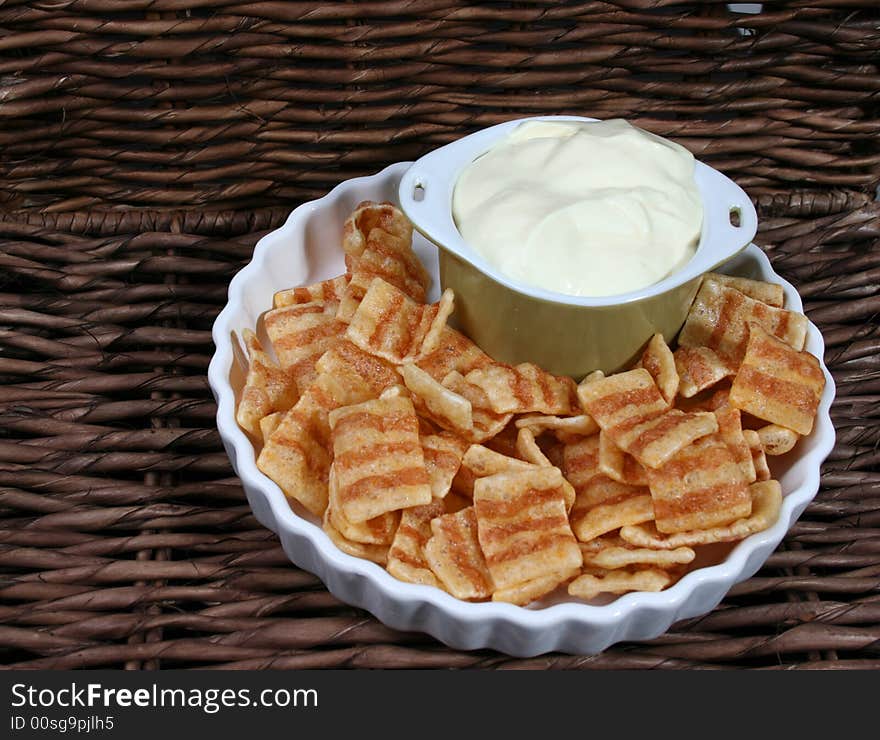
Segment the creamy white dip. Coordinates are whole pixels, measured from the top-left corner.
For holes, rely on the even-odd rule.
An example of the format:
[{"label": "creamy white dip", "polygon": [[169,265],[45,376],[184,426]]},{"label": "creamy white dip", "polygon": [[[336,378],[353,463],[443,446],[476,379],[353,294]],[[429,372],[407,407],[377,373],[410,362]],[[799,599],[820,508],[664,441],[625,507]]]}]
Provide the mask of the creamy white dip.
[{"label": "creamy white dip", "polygon": [[700,234],[703,208],[694,178],[694,158],[686,148],[617,119],[598,122],[525,122],[468,166],[457,181],[453,197],[453,216],[463,239],[508,277],[556,292],[580,296],[607,296],[640,289],[661,280],[693,257]]}]

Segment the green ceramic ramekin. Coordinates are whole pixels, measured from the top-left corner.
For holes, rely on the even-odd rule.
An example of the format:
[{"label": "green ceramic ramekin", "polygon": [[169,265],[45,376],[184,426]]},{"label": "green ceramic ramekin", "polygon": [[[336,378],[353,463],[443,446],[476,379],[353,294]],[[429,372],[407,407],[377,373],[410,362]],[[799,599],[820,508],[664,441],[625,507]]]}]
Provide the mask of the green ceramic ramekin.
[{"label": "green ceramic ramekin", "polygon": [[463,240],[452,218],[452,194],[459,175],[468,164],[491,148],[492,144],[526,120],[595,121],[567,115],[512,120],[480,131],[427,154],[412,165],[402,178],[398,192],[401,206],[418,231],[439,247],[441,286],[455,292],[454,323],[495,359],[506,363],[533,362],[555,373],[579,378],[596,369],[614,373],[634,360],[653,334],[659,332],[670,342],[681,328],[704,273],[713,270],[749,245],[757,230],[757,213],[745,192],[725,176],[697,160],[695,164],[695,179],[703,205],[703,221],[700,240],[694,257],[668,277],[646,288],[615,296],[583,297],[560,294],[510,279],[493,266]]}]

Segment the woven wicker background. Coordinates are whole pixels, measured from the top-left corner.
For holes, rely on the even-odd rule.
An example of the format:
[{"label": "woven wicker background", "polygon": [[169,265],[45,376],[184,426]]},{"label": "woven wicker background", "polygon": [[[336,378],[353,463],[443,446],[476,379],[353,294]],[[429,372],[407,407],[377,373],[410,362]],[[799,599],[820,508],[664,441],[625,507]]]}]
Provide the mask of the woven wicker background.
[{"label": "woven wicker background", "polygon": [[[880,668],[880,403],[880,212],[873,196],[880,177],[880,11],[875,0],[770,2],[761,15],[731,14],[723,4],[640,0],[608,2],[234,2],[230,0],[0,0],[0,662],[26,668],[317,667],[714,667]],[[837,446],[825,466],[822,491],[760,574],[734,590],[713,614],[681,624],[650,643],[618,645],[596,657],[553,656],[518,661],[490,651],[454,652],[423,635],[397,633],[329,596],[317,579],[289,564],[273,535],[256,524],[219,442],[205,373],[212,350],[210,330],[233,274],[248,261],[255,242],[299,203],[352,176],[370,173],[487,124],[534,112],[623,117],[681,142],[749,190],[763,217],[758,239],[779,272],[798,286],[828,345],[826,360],[838,381]]]}]

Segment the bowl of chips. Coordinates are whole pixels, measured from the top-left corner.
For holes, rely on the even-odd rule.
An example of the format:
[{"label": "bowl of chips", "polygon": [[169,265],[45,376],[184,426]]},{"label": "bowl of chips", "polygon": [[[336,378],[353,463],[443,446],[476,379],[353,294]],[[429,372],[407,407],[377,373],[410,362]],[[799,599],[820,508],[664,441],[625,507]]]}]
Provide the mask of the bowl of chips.
[{"label": "bowl of chips", "polygon": [[[574,116],[540,116],[512,120],[485,128],[423,155],[402,177],[398,196],[402,211],[411,219],[416,229],[439,247],[439,267],[443,285],[453,288],[461,303],[453,318],[454,323],[494,358],[512,364],[531,361],[551,372],[579,377],[596,368],[610,373],[632,365],[653,333],[674,336],[682,326],[703,275],[748,246],[757,230],[757,213],[747,194],[724,174],[694,159],[693,177],[702,205],[702,228],[694,256],[653,284],[618,295],[588,296],[568,295],[512,279],[463,239],[452,214],[453,191],[463,170],[519,126],[533,122],[593,122],[597,119]],[[572,343],[570,335],[589,337],[589,341]]]},{"label": "bowl of chips", "polygon": [[622,640],[647,640],[662,633],[678,620],[703,614],[715,607],[734,584],[756,573],[819,489],[819,467],[835,442],[829,412],[835,386],[823,363],[823,336],[804,316],[796,289],[774,273],[764,253],[753,244],[713,274],[704,275],[679,337],[655,334],[631,366],[615,374],[592,373],[578,382],[529,362],[502,364],[448,323],[458,307],[454,291],[441,291],[437,248],[414,231],[394,200],[408,163],[397,163],[372,176],[345,181],[326,196],[298,207],[282,227],[259,240],[252,260],[230,283],[228,303],[215,321],[209,380],[218,405],[217,427],[257,520],[277,534],[291,562],[317,575],[339,600],[365,609],[394,629],[424,631],[456,649],[492,648],[519,657],[557,651],[590,655]]}]

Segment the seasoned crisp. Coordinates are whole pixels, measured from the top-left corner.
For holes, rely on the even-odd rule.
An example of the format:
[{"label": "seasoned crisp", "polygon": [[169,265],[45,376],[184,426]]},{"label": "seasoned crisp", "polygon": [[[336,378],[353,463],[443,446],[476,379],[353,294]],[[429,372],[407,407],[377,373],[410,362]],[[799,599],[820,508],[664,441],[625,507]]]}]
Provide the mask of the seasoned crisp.
[{"label": "seasoned crisp", "polygon": [[267,440],[274,430],[278,427],[285,415],[285,412],[274,412],[260,419],[259,426],[264,442]]},{"label": "seasoned crisp", "polygon": [[424,435],[420,436],[426,470],[428,475],[433,497],[437,499],[442,499],[449,493],[454,479],[460,468],[463,456],[467,448],[468,444],[460,438],[447,432],[442,432],[438,434]]},{"label": "seasoned crisp", "polygon": [[781,426],[807,436],[812,430],[814,420],[825,384],[825,380],[818,359],[810,353],[797,351],[769,334],[756,324],[752,324],[746,354],[730,390],[730,404],[761,419]]},{"label": "seasoned crisp", "polygon": [[430,524],[432,535],[424,546],[425,558],[435,576],[452,595],[462,600],[483,600],[492,596],[494,585],[478,540],[476,518],[473,505],[452,514],[448,514],[432,519]]},{"label": "seasoned crisp", "polygon": [[[557,467],[545,454],[538,444],[530,428],[524,427],[519,430],[517,440],[517,451],[521,458],[540,467]],[[574,488],[570,482],[563,477],[562,482],[563,492],[566,503],[566,510],[570,510],[574,503],[576,496]]]},{"label": "seasoned crisp", "polygon": [[606,534],[584,543],[580,543],[584,566],[590,568],[615,569],[637,566],[651,566],[663,569],[684,565],[693,561],[696,555],[693,549],[686,547],[666,550],[638,547],[627,542],[617,534]]},{"label": "seasoned crisp", "polygon": [[805,345],[807,321],[803,315],[753,300],[737,289],[727,287],[715,280],[708,280],[703,282],[678,338],[679,346],[693,347],[707,346],[734,367],[738,367],[745,353],[749,335],[749,323],[755,323],[799,352]]},{"label": "seasoned crisp", "polygon": [[470,430],[461,435],[471,442],[480,443],[491,439],[503,431],[512,418],[512,413],[497,413],[491,409],[489,401],[484,391],[477,386],[470,383],[458,371],[452,371],[442,380],[442,385],[451,391],[466,399],[471,403],[472,425]]},{"label": "seasoned crisp", "polygon": [[640,365],[651,374],[664,400],[671,406],[678,392],[680,380],[674,357],[662,334],[653,335],[641,357]]},{"label": "seasoned crisp", "polygon": [[719,426],[719,434],[727,445],[734,459],[741,470],[743,478],[746,483],[753,483],[756,479],[756,472],[751,448],[745,437],[742,425],[740,411],[728,405],[720,407],[714,411]]},{"label": "seasoned crisp", "polygon": [[345,538],[354,542],[365,544],[384,545],[390,545],[396,533],[400,519],[400,511],[392,511],[362,522],[354,523],[349,521],[344,515],[340,506],[339,491],[334,468],[334,464],[331,464],[328,489],[329,493],[328,509],[330,513],[330,521],[339,533]]},{"label": "seasoned crisp", "polygon": [[675,364],[680,380],[678,392],[683,398],[690,398],[715,385],[727,377],[731,377],[735,374],[735,370],[715,352],[707,347],[678,347],[673,354]]},{"label": "seasoned crisp", "polygon": [[274,294],[273,301],[273,308],[280,308],[308,303],[335,304],[339,303],[349,280],[344,274],[337,277],[306,286],[301,286],[279,291]]},{"label": "seasoned crisp", "polygon": [[579,568],[575,567],[564,571],[551,573],[510,587],[496,589],[492,597],[492,601],[510,603],[517,605],[526,605],[548,594],[579,573]]},{"label": "seasoned crisp", "polygon": [[658,467],[694,440],[718,430],[714,415],[704,412],[683,412],[677,409],[669,409],[647,369],[639,368],[580,385],[577,392],[585,409],[618,446],[648,468]]},{"label": "seasoned crisp", "polygon": [[790,429],[774,424],[769,424],[758,429],[757,431],[762,447],[766,455],[777,456],[785,454],[793,449],[799,438],[798,434]]},{"label": "seasoned crisp", "polygon": [[601,473],[619,482],[631,485],[644,486],[648,485],[646,468],[633,457],[619,448],[606,432],[600,432],[599,437],[598,466]]},{"label": "seasoned crisp", "polygon": [[756,481],[765,481],[772,478],[771,472],[768,465],[766,456],[759,433],[754,430],[747,429],[742,432],[749,449],[752,457],[753,466],[756,474]]},{"label": "seasoned crisp", "polygon": [[565,417],[552,415],[531,414],[517,418],[514,423],[517,428],[529,428],[536,437],[546,431],[551,431],[559,438],[577,436],[590,436],[600,430],[594,419],[586,414],[579,414]]},{"label": "seasoned crisp", "polygon": [[575,487],[577,495],[570,514],[572,528],[578,540],[585,542],[629,524],[643,523],[654,519],[653,501],[648,488],[620,483],[599,473],[583,485]]},{"label": "seasoned crisp", "polygon": [[265,351],[253,331],[245,329],[242,333],[249,360],[248,371],[236,414],[236,420],[243,429],[256,437],[262,437],[261,419],[277,412],[287,412],[298,400],[298,392],[295,376],[289,370],[280,368]]},{"label": "seasoned crisp", "polygon": [[393,235],[407,244],[411,244],[413,233],[413,226],[404,213],[390,202],[362,201],[343,223],[342,246],[346,256],[346,262],[351,270],[351,259],[360,256],[367,246],[367,239],[374,229],[378,229],[385,233]]},{"label": "seasoned crisp", "polygon": [[478,539],[496,588],[504,589],[555,573],[564,573],[581,566],[581,555],[567,517],[562,475],[557,468],[538,468],[530,470],[498,474],[478,479],[474,485],[474,507],[478,528]]},{"label": "seasoned crisp", "polygon": [[736,276],[732,276],[718,273],[707,273],[702,280],[706,281],[711,280],[720,283],[726,287],[736,289],[753,299],[781,309],[784,304],[784,290],[782,285]]},{"label": "seasoned crisp", "polygon": [[653,502],[657,530],[670,533],[721,526],[749,515],[751,503],[748,487],[749,482],[722,435],[717,433],[701,439],[681,450],[661,467],[648,471],[649,484]]},{"label": "seasoned crisp", "polygon": [[433,497],[419,438],[419,424],[410,398],[397,396],[340,408],[331,412],[329,418],[332,434],[334,468],[337,478],[340,509],[345,518],[354,523],[363,522],[391,511],[430,503]]},{"label": "seasoned crisp", "polygon": [[436,347],[419,358],[416,363],[418,367],[426,372],[434,379],[441,382],[452,372],[456,372],[464,376],[473,370],[493,364],[492,359],[481,349],[467,337],[449,326],[445,326],[440,333]]},{"label": "seasoned crisp", "polygon": [[425,305],[416,303],[394,286],[376,277],[372,283],[354,315],[346,333],[346,338],[365,351],[397,365],[403,364],[435,349],[442,330],[453,308],[452,292],[447,289],[437,304]]},{"label": "seasoned crisp", "polygon": [[281,366],[286,369],[296,378],[297,388],[301,394],[309,387],[316,377],[315,365],[320,357],[329,349],[339,342],[347,326],[335,318],[335,304],[315,303],[305,303],[269,310],[264,316],[265,327]]},{"label": "seasoned crisp", "polygon": [[435,499],[432,503],[403,510],[399,525],[388,553],[387,569],[390,574],[403,581],[442,588],[442,585],[431,569],[425,556],[424,547],[432,534],[430,522],[434,519],[445,514],[444,502]]},{"label": "seasoned crisp", "polygon": [[576,385],[571,378],[553,375],[531,363],[523,363],[513,366],[496,363],[470,371],[465,377],[467,381],[483,390],[493,411],[497,413],[523,413],[536,412],[553,415],[571,415],[579,412],[576,395]]},{"label": "seasoned crisp", "polygon": [[739,540],[768,528],[778,519],[782,501],[781,487],[775,479],[750,484],[749,490],[752,501],[751,513],[748,517],[736,520],[729,525],[668,534],[660,533],[653,524],[641,524],[633,526],[624,526],[620,532],[621,538],[635,546],[659,549],[671,549]]},{"label": "seasoned crisp", "polygon": [[621,594],[634,591],[656,592],[664,589],[674,581],[675,577],[668,571],[656,568],[634,568],[630,569],[616,569],[603,572],[582,574],[568,585],[568,593],[573,596],[589,600],[605,593],[614,594]]},{"label": "seasoned crisp", "polygon": [[412,392],[417,410],[421,416],[425,416],[442,428],[460,433],[469,433],[473,426],[472,405],[470,401],[441,384],[425,371],[410,363],[402,366],[401,371],[406,387]]},{"label": "seasoned crisp", "polygon": [[343,552],[352,556],[368,560],[384,566],[387,562],[389,547],[385,545],[366,544],[352,541],[343,536],[332,523],[331,512],[328,507],[323,517],[322,524],[325,532],[333,543]]},{"label": "seasoned crisp", "polygon": [[326,413],[315,401],[314,397],[307,392],[285,416],[267,440],[257,460],[257,467],[280,487],[286,496],[297,501],[313,514],[321,516],[327,507],[329,471],[331,460],[322,427],[326,422]]},{"label": "seasoned crisp", "polygon": [[328,412],[338,407],[350,405],[377,398],[387,389],[401,383],[401,377],[391,364],[362,350],[347,340],[342,340],[321,357],[316,364],[317,378],[309,392],[320,399],[320,404]]}]

